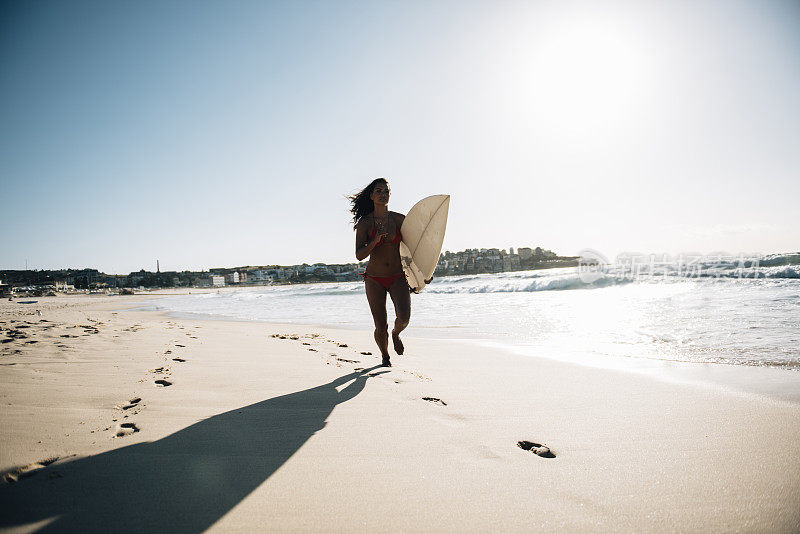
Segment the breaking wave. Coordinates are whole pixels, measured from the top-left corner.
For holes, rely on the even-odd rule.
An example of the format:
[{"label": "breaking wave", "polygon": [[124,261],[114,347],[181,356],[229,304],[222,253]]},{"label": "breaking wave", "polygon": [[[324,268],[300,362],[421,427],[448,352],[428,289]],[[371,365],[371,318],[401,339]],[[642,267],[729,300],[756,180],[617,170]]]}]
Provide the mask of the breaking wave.
[{"label": "breaking wave", "polygon": [[480,275],[472,277],[454,279],[450,278],[435,279],[426,289],[427,292],[444,294],[461,293],[501,293],[585,289],[592,289],[627,284],[632,281],[609,276],[603,276],[589,283],[581,279],[581,275],[574,269],[570,268],[568,273],[548,274],[529,274],[537,272],[533,271],[528,272],[524,275],[517,273],[500,273],[492,275]]}]

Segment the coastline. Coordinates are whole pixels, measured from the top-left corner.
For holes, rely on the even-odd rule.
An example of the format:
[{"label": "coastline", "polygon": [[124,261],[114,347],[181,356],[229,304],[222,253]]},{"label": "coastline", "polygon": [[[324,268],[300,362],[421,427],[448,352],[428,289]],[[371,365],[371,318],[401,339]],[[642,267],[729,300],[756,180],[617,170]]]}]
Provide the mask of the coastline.
[{"label": "coastline", "polygon": [[[13,302],[0,305],[2,321],[19,321],[28,337],[5,344],[1,368],[3,387],[0,469],[5,473],[55,456],[60,459],[0,487],[9,514],[0,524],[5,530],[32,531],[30,524],[90,530],[112,525],[124,531],[156,528],[191,532],[211,527],[221,530],[502,530],[797,531],[800,527],[800,404],[638,374],[525,356],[487,346],[406,335],[407,355],[393,358],[395,368],[379,370],[371,331],[284,324],[180,318],[160,312],[122,310],[154,295],[129,297],[42,298],[39,315]],[[546,444],[557,457],[542,458],[515,446],[520,439]],[[138,431],[115,438],[122,421],[133,421]],[[110,497],[106,487],[122,488]]]},{"label": "coastline", "polygon": [[[643,350],[636,357],[564,351],[552,354],[525,343],[503,342],[474,335],[464,337],[450,333],[448,328],[437,327],[427,328],[412,322],[412,326],[403,335],[413,339],[437,340],[515,354],[529,358],[553,360],[591,368],[607,369],[647,376],[659,380],[674,383],[692,384],[697,386],[724,389],[734,394],[759,396],[774,400],[800,403],[800,371],[769,366],[749,365],[724,362],[700,362],[683,359],[666,359],[661,356],[650,356]],[[148,305],[134,308],[137,311],[162,311],[170,317],[180,320],[251,322],[263,324],[283,324],[310,328],[361,331],[364,327],[348,324],[330,324],[289,321],[282,323],[258,319],[247,320],[241,317],[234,317],[156,309],[155,302],[169,296],[187,294],[187,290],[173,290],[145,295]],[[220,290],[230,292],[247,291],[247,288],[227,287]],[[191,293],[208,293],[217,291],[198,292],[192,288]]]}]

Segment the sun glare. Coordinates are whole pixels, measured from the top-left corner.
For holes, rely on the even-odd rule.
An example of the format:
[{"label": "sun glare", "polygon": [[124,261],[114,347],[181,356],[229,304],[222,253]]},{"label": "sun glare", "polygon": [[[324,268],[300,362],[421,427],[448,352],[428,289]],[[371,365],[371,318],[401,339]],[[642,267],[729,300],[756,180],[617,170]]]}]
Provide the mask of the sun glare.
[{"label": "sun glare", "polygon": [[530,57],[528,73],[533,94],[536,119],[545,121],[553,131],[559,131],[566,135],[584,135],[598,129],[608,133],[628,126],[640,107],[643,79],[642,43],[606,20],[571,21],[539,38]]}]

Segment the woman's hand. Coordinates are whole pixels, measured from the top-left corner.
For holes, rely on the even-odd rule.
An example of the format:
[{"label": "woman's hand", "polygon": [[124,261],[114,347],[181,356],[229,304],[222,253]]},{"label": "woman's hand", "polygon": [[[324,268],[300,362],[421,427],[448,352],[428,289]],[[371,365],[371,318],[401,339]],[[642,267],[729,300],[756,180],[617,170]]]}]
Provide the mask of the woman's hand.
[{"label": "woman's hand", "polygon": [[382,242],[383,242],[384,239],[388,238],[388,233],[381,233],[376,235],[373,239],[370,244],[370,247],[373,248]]},{"label": "woman's hand", "polygon": [[[366,241],[367,237],[365,229],[358,229],[359,233],[363,232],[363,235],[357,234],[357,239],[356,258],[360,261],[362,261],[368,257],[374,249],[381,243],[383,239],[387,237],[387,233],[383,233],[376,235],[371,241]],[[366,243],[362,246],[358,246],[358,243]]]}]

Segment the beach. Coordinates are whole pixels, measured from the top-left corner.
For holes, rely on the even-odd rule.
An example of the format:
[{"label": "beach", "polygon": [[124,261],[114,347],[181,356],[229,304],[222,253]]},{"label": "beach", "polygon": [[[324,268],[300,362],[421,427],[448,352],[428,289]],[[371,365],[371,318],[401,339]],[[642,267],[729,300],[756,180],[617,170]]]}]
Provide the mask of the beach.
[{"label": "beach", "polygon": [[[415,336],[413,315],[403,356],[393,355],[393,368],[381,368],[371,329],[184,317],[162,311],[137,310],[145,300],[174,298],[172,296],[64,296],[39,298],[35,304],[0,303],[0,326],[9,341],[2,344],[0,421],[1,529],[11,532],[56,531],[436,531],[607,531],[798,532],[800,525],[800,403],[787,398],[561,361],[453,339]],[[541,456],[517,446],[523,440],[547,447],[552,454]],[[739,375],[760,370],[740,366]]]}]

